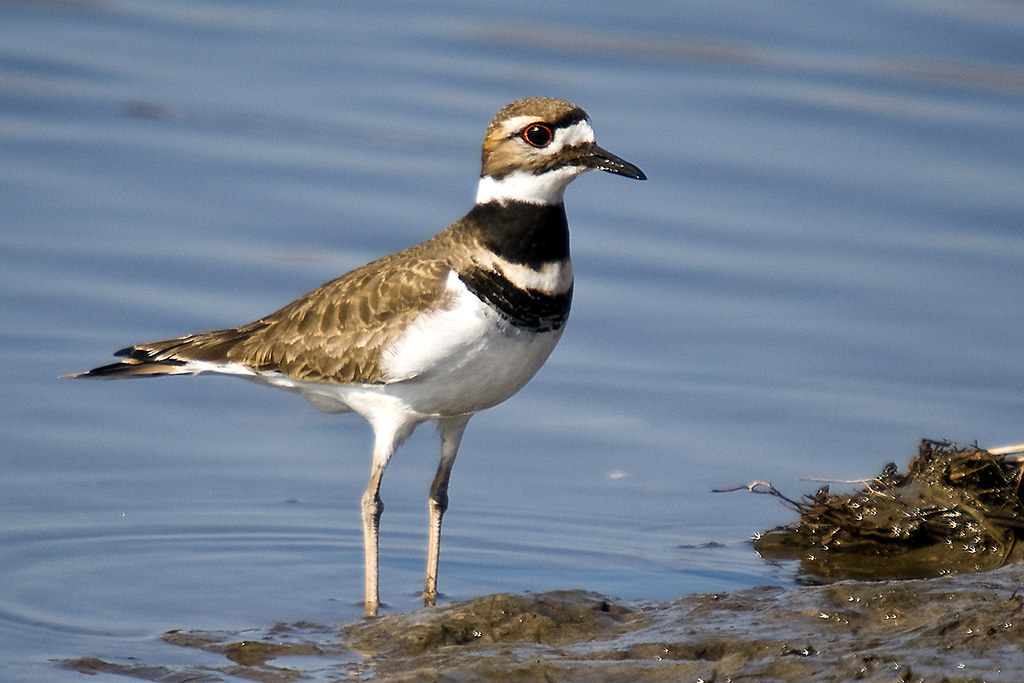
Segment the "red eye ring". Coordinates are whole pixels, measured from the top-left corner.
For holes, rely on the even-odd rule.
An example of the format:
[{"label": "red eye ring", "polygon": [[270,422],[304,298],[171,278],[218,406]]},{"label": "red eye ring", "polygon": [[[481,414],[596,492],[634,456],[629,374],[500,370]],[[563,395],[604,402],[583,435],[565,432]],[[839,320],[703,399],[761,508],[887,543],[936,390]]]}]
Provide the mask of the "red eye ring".
[{"label": "red eye ring", "polygon": [[540,123],[534,123],[523,129],[520,135],[527,143],[536,148],[543,148],[548,146],[552,141],[554,136],[551,128],[544,124]]}]

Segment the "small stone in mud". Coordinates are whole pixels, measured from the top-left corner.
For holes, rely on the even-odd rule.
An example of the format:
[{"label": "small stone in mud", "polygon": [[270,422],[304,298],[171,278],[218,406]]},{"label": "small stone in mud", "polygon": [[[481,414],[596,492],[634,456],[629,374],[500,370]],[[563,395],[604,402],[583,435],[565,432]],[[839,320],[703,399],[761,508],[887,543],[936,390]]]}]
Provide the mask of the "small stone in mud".
[{"label": "small stone in mud", "polygon": [[460,609],[425,610],[421,613],[422,621],[410,623],[410,615],[393,615],[357,624],[347,629],[347,635],[360,645],[354,649],[379,655],[383,644],[387,652],[401,651],[404,657],[448,646],[458,646],[474,643],[539,643],[554,645],[613,631],[630,614],[629,610],[613,604],[602,596],[578,591],[554,592],[538,595],[497,594],[461,605]]}]

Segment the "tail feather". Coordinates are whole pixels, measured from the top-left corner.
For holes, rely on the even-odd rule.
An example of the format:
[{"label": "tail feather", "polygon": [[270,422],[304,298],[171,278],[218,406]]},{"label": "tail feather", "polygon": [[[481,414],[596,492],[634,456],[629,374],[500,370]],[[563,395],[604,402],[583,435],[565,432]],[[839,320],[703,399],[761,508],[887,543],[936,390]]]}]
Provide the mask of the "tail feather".
[{"label": "tail feather", "polygon": [[158,376],[177,374],[193,374],[194,371],[186,369],[189,361],[173,358],[158,360],[154,359],[150,351],[139,347],[130,347],[116,352],[114,356],[125,356],[124,360],[95,368],[85,372],[62,375],[61,378],[117,379],[131,377]]},{"label": "tail feather", "polygon": [[124,359],[117,362],[95,368],[85,372],[63,375],[62,378],[121,379],[121,378],[195,374],[210,370],[212,365],[233,362],[228,353],[235,345],[266,324],[255,323],[241,328],[204,332],[175,339],[132,346],[117,351],[114,355]]}]

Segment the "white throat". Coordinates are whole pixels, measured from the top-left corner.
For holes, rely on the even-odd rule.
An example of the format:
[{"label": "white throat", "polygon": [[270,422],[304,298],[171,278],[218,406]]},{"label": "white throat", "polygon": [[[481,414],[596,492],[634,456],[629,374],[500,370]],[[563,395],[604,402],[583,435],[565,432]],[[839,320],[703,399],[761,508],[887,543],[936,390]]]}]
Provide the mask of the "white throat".
[{"label": "white throat", "polygon": [[565,189],[570,182],[585,171],[586,167],[560,167],[541,174],[537,174],[520,171],[514,171],[499,179],[489,176],[482,176],[479,183],[476,199],[476,204],[483,204],[495,201],[503,205],[510,201],[517,201],[541,205],[555,205],[563,203]]}]

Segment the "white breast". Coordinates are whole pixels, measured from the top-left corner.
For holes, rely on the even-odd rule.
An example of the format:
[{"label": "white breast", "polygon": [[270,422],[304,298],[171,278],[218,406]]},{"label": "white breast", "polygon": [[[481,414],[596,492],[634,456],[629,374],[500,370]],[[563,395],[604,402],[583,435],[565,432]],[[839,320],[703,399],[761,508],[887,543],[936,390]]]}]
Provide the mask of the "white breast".
[{"label": "white breast", "polygon": [[[411,424],[436,417],[466,414],[492,407],[513,395],[529,381],[549,356],[561,335],[561,329],[538,333],[509,323],[467,289],[456,273],[452,271],[445,282],[451,303],[446,308],[422,314],[384,351],[383,365],[388,381],[376,384],[339,384],[294,379],[278,372],[256,371],[242,365],[196,362],[187,368],[188,372],[230,374],[303,395],[317,407],[327,412],[356,411],[375,425],[382,420]],[[566,261],[557,269],[534,274],[531,284],[556,290],[572,286],[571,265]],[[513,271],[517,279],[527,279],[523,273]]]},{"label": "white breast", "polygon": [[417,412],[432,415],[457,414],[472,412],[493,406],[514,394],[535,374],[553,350],[561,334],[561,330],[538,333],[509,324],[495,311],[470,292],[453,271],[445,282],[452,304],[444,309],[423,314],[385,351],[383,366],[390,381],[385,392],[402,399]]}]

